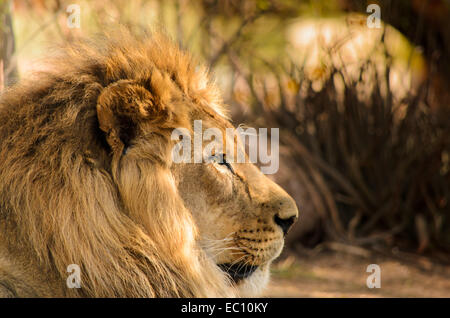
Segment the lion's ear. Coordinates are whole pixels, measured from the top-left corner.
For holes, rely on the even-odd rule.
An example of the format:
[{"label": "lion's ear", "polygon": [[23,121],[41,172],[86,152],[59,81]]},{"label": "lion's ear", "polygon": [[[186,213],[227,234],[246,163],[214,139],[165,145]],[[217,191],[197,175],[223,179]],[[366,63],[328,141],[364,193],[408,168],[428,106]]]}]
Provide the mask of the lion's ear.
[{"label": "lion's ear", "polygon": [[100,129],[105,132],[107,141],[114,153],[123,153],[136,135],[139,123],[144,120],[157,116],[162,111],[160,103],[156,103],[150,92],[143,86],[131,80],[121,80],[110,85],[103,90],[97,101],[97,115]]}]

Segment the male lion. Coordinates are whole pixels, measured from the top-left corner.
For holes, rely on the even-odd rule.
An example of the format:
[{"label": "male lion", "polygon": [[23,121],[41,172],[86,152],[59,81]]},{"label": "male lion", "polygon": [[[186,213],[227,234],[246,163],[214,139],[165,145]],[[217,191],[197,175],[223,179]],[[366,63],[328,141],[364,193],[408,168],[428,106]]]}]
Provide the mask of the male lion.
[{"label": "male lion", "polygon": [[[118,36],[106,37],[94,44],[86,41],[68,46],[61,54],[52,57],[48,68],[2,94],[0,105],[0,297],[230,297],[257,294],[266,283],[271,262],[281,253],[284,235],[297,217],[297,208],[292,198],[250,163],[234,164],[217,160],[200,164],[172,163],[172,148],[177,141],[172,140],[171,133],[176,128],[183,127],[192,130],[193,120],[202,120],[204,128],[217,127],[224,131],[231,125],[226,117],[218,91],[208,78],[206,70],[195,65],[189,55],[158,33],[140,39],[121,31]],[[78,264],[80,271],[80,288],[69,288],[67,271],[70,264]]]}]

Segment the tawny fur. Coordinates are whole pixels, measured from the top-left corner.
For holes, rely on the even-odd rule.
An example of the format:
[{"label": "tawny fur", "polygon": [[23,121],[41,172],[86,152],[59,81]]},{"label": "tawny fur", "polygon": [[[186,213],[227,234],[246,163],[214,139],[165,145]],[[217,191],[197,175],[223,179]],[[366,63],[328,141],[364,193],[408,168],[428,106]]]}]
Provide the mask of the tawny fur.
[{"label": "tawny fur", "polygon": [[[169,109],[179,104],[170,102],[187,98],[201,108],[212,107],[209,112],[223,113],[217,89],[209,80],[205,70],[197,68],[190,56],[179,49],[162,35],[155,34],[142,38],[136,38],[123,31],[113,37],[70,45],[52,58],[44,71],[17,85],[1,96],[0,111],[0,296],[34,296],[45,297],[68,296],[113,297],[190,297],[235,296],[234,291],[226,277],[196,244],[198,234],[191,214],[187,212],[178,196],[167,166],[170,131],[184,121],[189,109]],[[97,116],[97,103],[103,91],[121,81],[131,81],[151,90],[151,101],[158,109],[140,109],[141,113],[135,116],[151,117],[154,126],[150,160],[141,160],[138,156],[122,159],[113,146],[105,127],[100,127]],[[66,287],[67,269],[68,264],[78,264],[81,268],[82,289],[70,289]],[[117,145],[123,151],[124,145]]]}]

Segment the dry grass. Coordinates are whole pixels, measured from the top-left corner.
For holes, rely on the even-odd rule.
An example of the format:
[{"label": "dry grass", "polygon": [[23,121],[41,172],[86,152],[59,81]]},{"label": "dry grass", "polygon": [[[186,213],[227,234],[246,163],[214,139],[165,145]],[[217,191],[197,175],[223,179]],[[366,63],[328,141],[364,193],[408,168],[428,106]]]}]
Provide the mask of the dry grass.
[{"label": "dry grass", "polygon": [[[322,253],[315,256],[299,259],[292,256],[276,264],[273,269],[272,279],[265,296],[270,297],[329,297],[336,298],[359,297],[450,297],[450,267],[431,266],[429,270],[420,269],[415,266],[389,258],[364,258],[352,255],[339,253]],[[366,273],[367,266],[374,263],[380,265],[381,271],[381,289],[369,289],[366,285],[366,280],[370,273]]]}]

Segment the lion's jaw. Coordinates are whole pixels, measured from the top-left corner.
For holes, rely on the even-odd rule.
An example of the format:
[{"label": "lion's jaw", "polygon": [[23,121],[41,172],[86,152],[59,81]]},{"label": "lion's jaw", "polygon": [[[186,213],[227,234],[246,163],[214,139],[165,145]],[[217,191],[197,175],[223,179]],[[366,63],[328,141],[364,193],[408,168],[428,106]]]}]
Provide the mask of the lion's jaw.
[{"label": "lion's jaw", "polygon": [[253,297],[261,295],[261,294],[266,287],[269,281],[270,271],[270,264],[266,264],[265,266],[260,266],[252,275],[245,279],[240,282],[237,286],[239,295],[242,297]]}]

